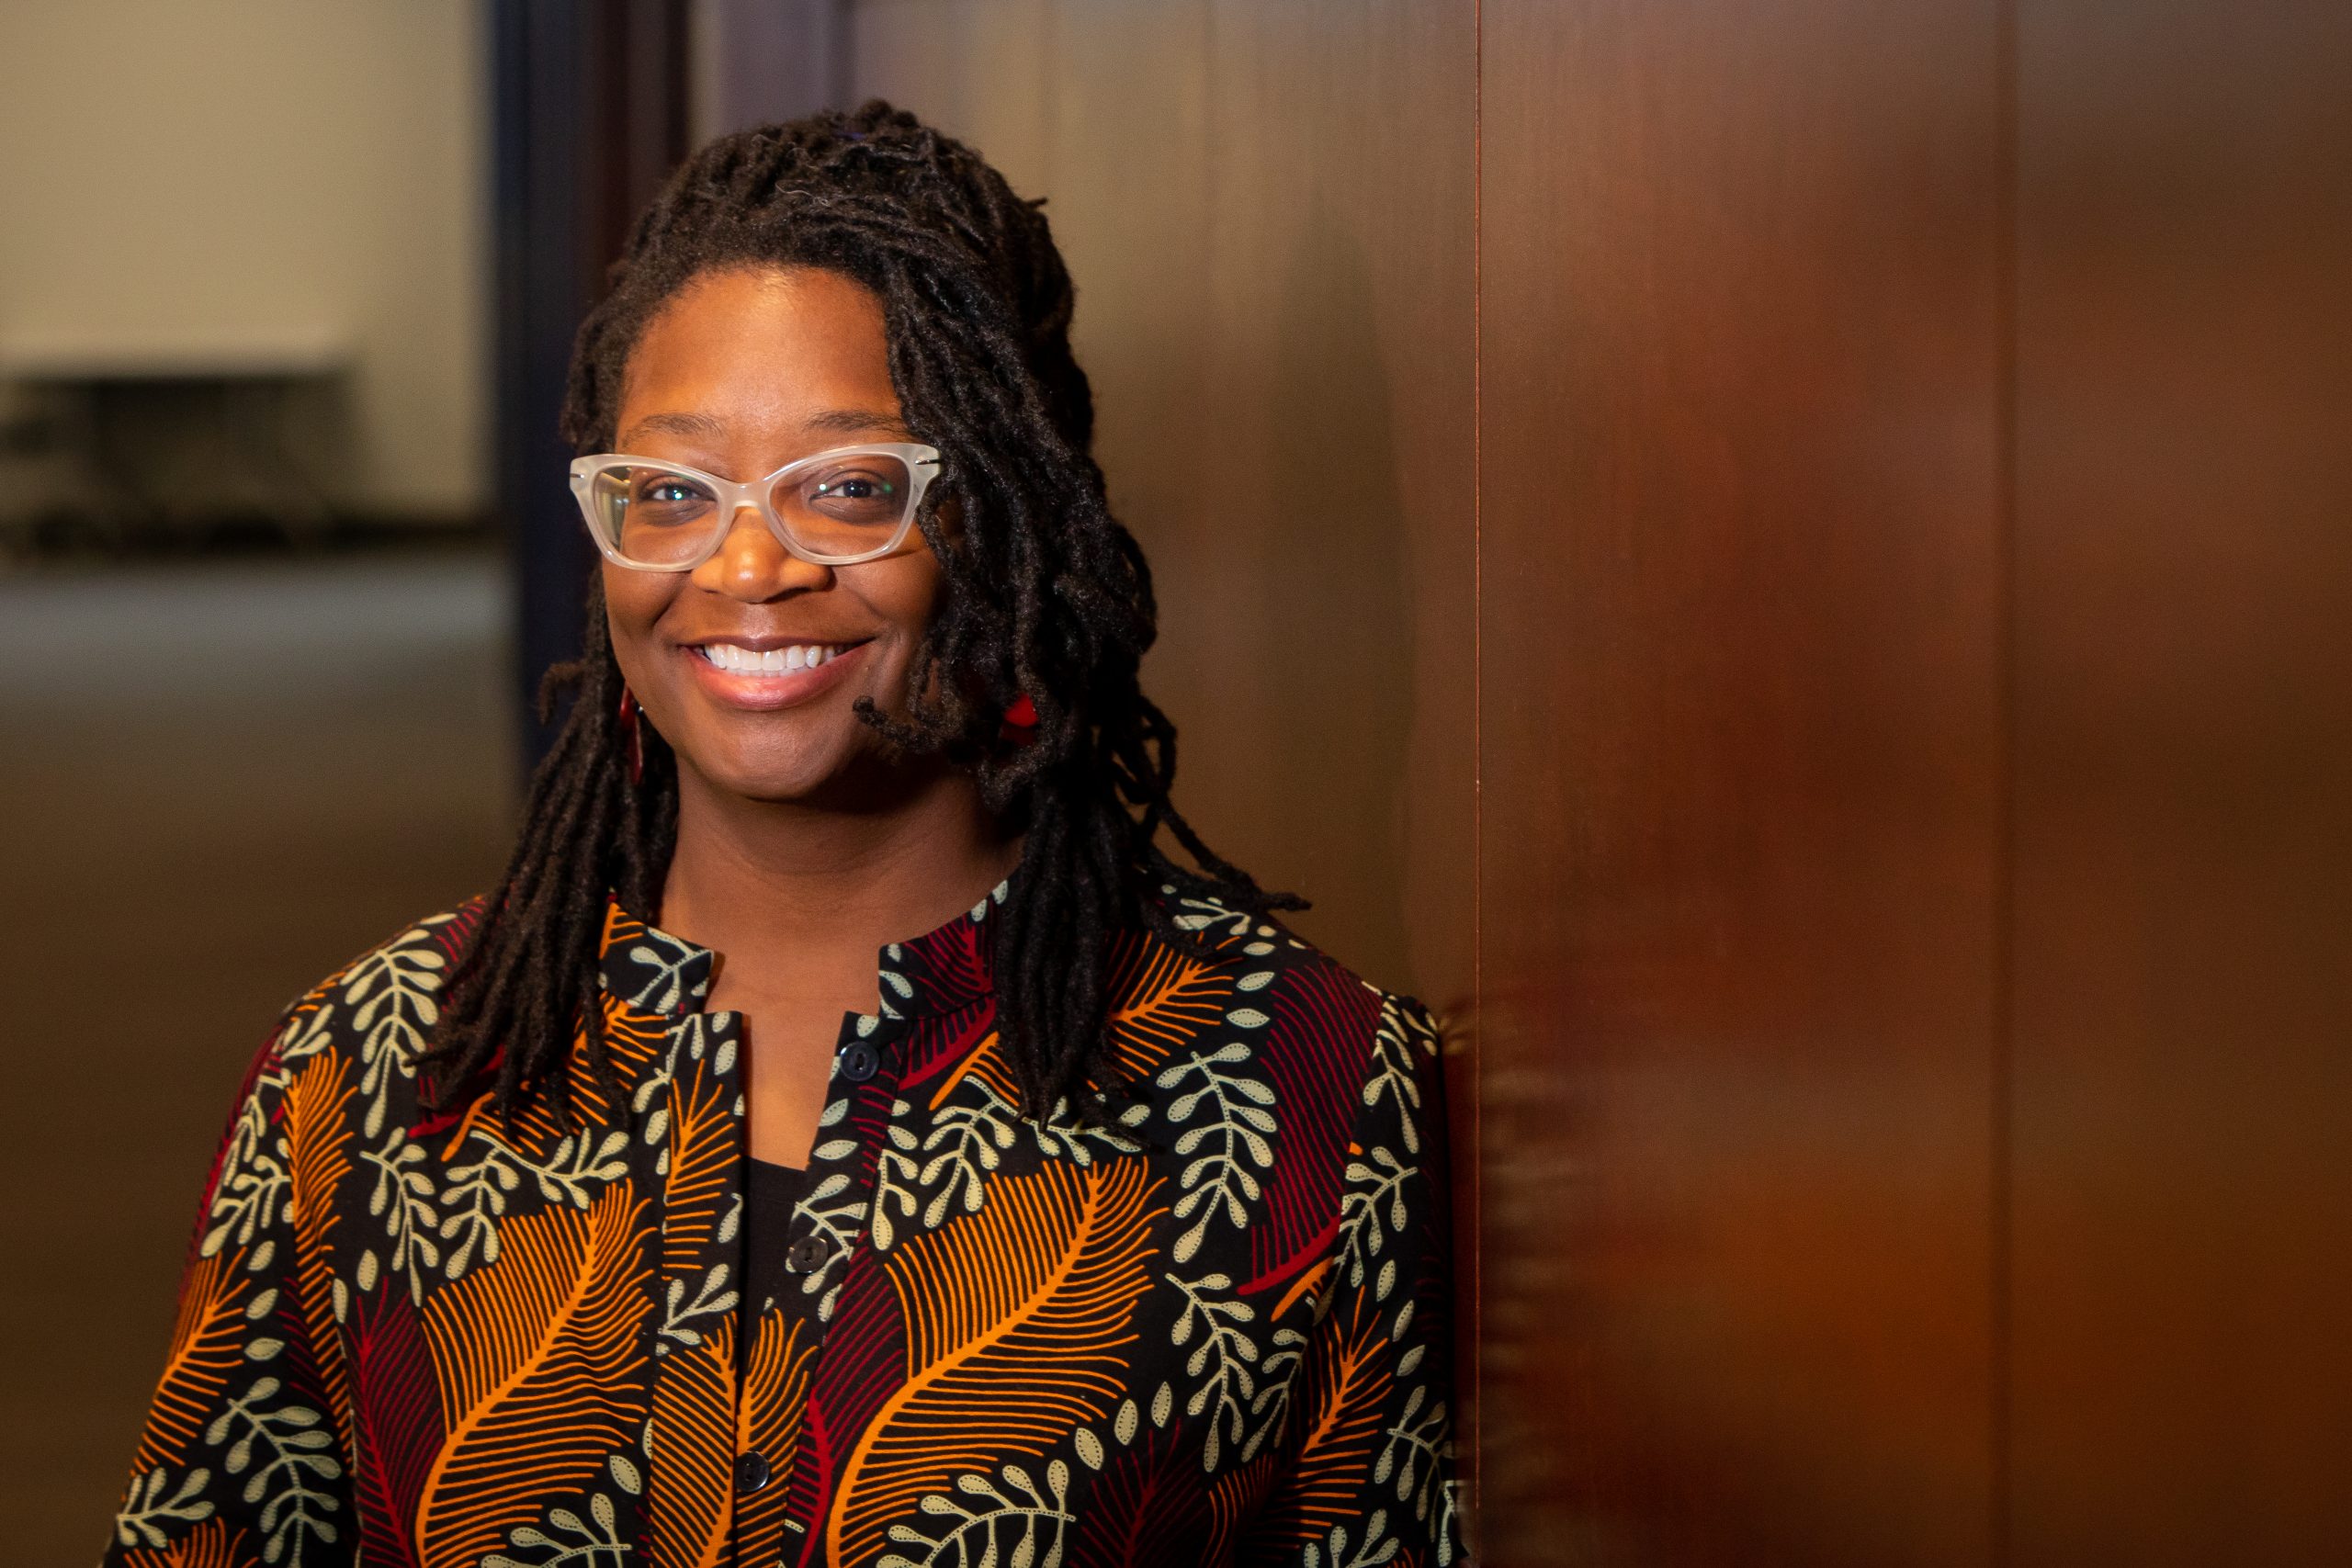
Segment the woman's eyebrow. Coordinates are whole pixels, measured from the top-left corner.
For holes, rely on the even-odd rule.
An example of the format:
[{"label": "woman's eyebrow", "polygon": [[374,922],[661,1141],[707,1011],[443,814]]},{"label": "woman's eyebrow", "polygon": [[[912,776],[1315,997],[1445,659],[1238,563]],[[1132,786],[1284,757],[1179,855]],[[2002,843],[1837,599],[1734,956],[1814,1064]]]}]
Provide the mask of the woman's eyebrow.
[{"label": "woman's eyebrow", "polygon": [[806,423],[808,429],[814,431],[852,434],[878,429],[910,437],[910,433],[900,415],[885,411],[872,410],[840,409],[825,411],[811,416]]},{"label": "woman's eyebrow", "polygon": [[[715,442],[725,440],[730,431],[727,422],[710,415],[689,412],[665,412],[646,415],[617,438],[617,444],[626,448],[646,434],[667,434]],[[883,410],[837,409],[815,412],[803,423],[810,432],[856,434],[879,430],[911,439],[911,434],[900,415]]]},{"label": "woman's eyebrow", "polygon": [[618,444],[626,447],[640,436],[650,434],[663,434],[717,441],[723,439],[729,431],[725,422],[708,415],[691,412],[657,412],[639,420],[618,438]]}]

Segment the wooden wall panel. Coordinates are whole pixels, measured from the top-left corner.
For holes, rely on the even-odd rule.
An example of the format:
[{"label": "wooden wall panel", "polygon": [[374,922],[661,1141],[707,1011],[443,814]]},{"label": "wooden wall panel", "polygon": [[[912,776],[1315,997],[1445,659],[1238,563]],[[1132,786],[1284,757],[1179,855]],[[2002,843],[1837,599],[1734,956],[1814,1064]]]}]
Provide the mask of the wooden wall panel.
[{"label": "wooden wall panel", "polygon": [[1482,56],[1482,886],[1486,1526],[1492,1563],[1982,1563],[1991,1545],[1996,852],[1999,844],[2000,163],[1996,13],[1979,2],[1680,6],[1487,0]]},{"label": "wooden wall panel", "polygon": [[1472,593],[1471,242],[1473,33],[1468,8],[1412,4],[1046,3],[1036,0],[862,0],[856,10],[856,80],[970,138],[1027,194],[1044,196],[1080,289],[1076,334],[1101,405],[1100,452],[1121,511],[1152,555],[1163,605],[1163,637],[1147,678],[1183,730],[1181,801],[1215,842],[1263,877],[1317,900],[1301,928],[1373,978],[1459,1008],[1471,991]]},{"label": "wooden wall panel", "polygon": [[1805,0],[1759,6],[1099,0],[865,0],[857,8],[860,79],[969,134],[1052,208],[1081,286],[1080,327],[1117,499],[1160,565],[1168,632],[1150,675],[1186,730],[1186,801],[1242,860],[1323,901],[1305,928],[1377,978],[1422,989],[1479,1038],[1465,1198],[1478,1203],[1484,1517],[1489,1562],[1861,1564],[2325,1560],[2352,1439],[2346,1033],[2352,756],[2352,13],[2314,3],[2234,9],[2213,0]]},{"label": "wooden wall panel", "polygon": [[2019,28],[2014,1561],[2019,1564],[2340,1563],[2352,1550],[2352,12],[2338,5],[2032,0]]},{"label": "wooden wall panel", "polygon": [[1103,457],[1159,570],[1168,634],[1150,673],[1186,732],[1186,807],[1261,874],[1317,901],[1302,927],[1373,977],[1455,1003],[1468,994],[1471,750],[1470,47],[1468,17],[1398,2],[1377,6],[1066,6],[1061,17],[1056,185],[1068,190],[1087,350],[1104,395]]}]

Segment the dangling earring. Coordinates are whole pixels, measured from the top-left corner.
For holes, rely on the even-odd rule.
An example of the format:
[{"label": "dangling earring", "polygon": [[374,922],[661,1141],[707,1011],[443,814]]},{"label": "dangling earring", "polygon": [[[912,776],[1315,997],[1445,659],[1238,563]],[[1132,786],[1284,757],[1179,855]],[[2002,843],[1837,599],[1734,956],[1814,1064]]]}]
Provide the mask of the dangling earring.
[{"label": "dangling earring", "polygon": [[1025,747],[1035,742],[1039,723],[1038,716],[1032,699],[1025,693],[1017,696],[1003,713],[1000,731],[1000,740],[1019,747]]},{"label": "dangling earring", "polygon": [[644,766],[642,741],[639,721],[640,708],[630,689],[624,683],[620,695],[617,714],[619,725],[627,739],[629,773],[632,784],[642,784]]}]

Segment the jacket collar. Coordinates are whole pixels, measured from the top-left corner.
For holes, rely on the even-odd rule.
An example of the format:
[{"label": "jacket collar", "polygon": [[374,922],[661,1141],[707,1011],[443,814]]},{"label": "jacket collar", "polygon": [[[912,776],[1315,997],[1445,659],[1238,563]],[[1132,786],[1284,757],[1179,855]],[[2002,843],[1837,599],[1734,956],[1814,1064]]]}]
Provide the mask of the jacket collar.
[{"label": "jacket collar", "polygon": [[[1009,877],[974,908],[923,935],[883,947],[876,955],[883,1020],[921,1017],[954,1011],[992,995],[992,952],[1001,909],[1013,881]],[[602,987],[632,1010],[672,1021],[702,1010],[707,997],[715,962],[715,953],[634,916],[609,896],[599,960]]]}]

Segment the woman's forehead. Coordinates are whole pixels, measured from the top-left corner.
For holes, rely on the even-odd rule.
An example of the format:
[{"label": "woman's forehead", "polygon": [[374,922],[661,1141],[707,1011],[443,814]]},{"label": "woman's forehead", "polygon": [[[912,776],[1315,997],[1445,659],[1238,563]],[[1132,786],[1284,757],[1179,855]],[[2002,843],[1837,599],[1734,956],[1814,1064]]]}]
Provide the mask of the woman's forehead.
[{"label": "woman's forehead", "polygon": [[615,427],[625,441],[641,433],[701,445],[782,435],[898,436],[907,430],[890,375],[882,307],[871,291],[841,275],[809,269],[742,269],[702,276],[680,290],[651,318],[630,353]]}]

